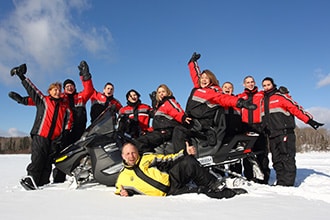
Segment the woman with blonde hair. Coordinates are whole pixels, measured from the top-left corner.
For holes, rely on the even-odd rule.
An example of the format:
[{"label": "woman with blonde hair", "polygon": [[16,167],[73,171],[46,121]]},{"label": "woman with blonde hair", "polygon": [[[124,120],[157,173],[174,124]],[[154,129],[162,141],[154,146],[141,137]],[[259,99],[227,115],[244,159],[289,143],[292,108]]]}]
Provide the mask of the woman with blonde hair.
[{"label": "woman with blonde hair", "polygon": [[[153,130],[145,135],[141,136],[134,141],[140,152],[154,151],[154,148],[162,144],[167,141],[171,141],[174,128],[177,126],[187,125],[190,124],[191,118],[187,117],[184,111],[173,95],[173,93],[166,84],[162,84],[157,87],[156,94],[156,103],[154,111],[154,116],[152,124]],[[180,147],[184,149],[184,146]]]}]

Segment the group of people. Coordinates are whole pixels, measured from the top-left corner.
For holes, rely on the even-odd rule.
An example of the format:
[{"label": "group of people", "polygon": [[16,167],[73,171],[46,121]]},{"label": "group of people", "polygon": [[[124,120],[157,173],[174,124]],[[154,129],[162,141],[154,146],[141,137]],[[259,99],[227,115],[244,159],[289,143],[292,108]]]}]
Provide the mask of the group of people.
[{"label": "group of people", "polygon": [[[285,87],[278,88],[271,77],[266,77],[262,82],[263,90],[259,90],[252,76],[244,77],[243,84],[245,88],[243,93],[234,95],[234,85],[230,82],[225,82],[221,87],[214,73],[208,69],[200,71],[197,61],[202,56],[194,52],[188,63],[190,74],[193,84],[193,88],[187,101],[185,111],[180,105],[167,85],[161,84],[150,96],[152,102],[151,106],[141,102],[139,93],[133,89],[129,90],[126,95],[127,105],[123,106],[113,95],[114,85],[108,82],[101,93],[94,89],[87,62],[82,61],[78,67],[84,89],[80,92],[76,91],[75,84],[72,80],[68,79],[63,82],[64,93],[61,92],[61,83],[54,83],[49,86],[47,97],[25,76],[27,69],[25,64],[11,69],[11,75],[17,75],[20,79],[29,96],[24,97],[14,92],[8,93],[11,98],[22,104],[36,106],[37,112],[34,125],[31,131],[32,143],[31,162],[27,168],[28,177],[21,180],[22,185],[32,189],[49,183],[53,157],[63,146],[67,146],[80,138],[86,127],[87,120],[86,107],[87,100],[91,100],[91,108],[90,115],[92,124],[108,106],[113,106],[118,117],[118,132],[129,136],[131,140],[123,145],[122,152],[124,168],[119,175],[116,186],[116,194],[127,196],[135,194],[158,195],[173,195],[185,192],[200,192],[214,198],[228,198],[245,192],[241,189],[234,190],[221,187],[219,181],[205,169],[201,167],[193,156],[195,152],[194,147],[189,144],[191,139],[194,135],[194,127],[197,120],[200,125],[199,130],[207,134],[214,125],[214,117],[218,114],[224,114],[226,121],[226,129],[224,141],[229,140],[235,135],[252,132],[258,134],[258,138],[252,150],[257,152],[257,159],[265,178],[261,180],[254,179],[251,164],[244,160],[242,164],[238,163],[229,168],[235,172],[240,173],[244,172],[246,179],[268,184],[270,173],[268,155],[270,149],[277,180],[276,185],[293,186],[296,174],[295,155],[296,151],[294,130],[295,126],[294,116],[316,129],[324,124],[316,122],[313,117],[294,101]],[[156,147],[168,141],[172,143],[173,149],[170,155],[157,155],[146,152],[153,152]],[[60,182],[65,180],[65,176],[60,171],[56,171],[53,182]],[[189,181],[193,181],[198,187],[192,190],[186,186]],[[152,117],[152,125],[149,124]]]}]

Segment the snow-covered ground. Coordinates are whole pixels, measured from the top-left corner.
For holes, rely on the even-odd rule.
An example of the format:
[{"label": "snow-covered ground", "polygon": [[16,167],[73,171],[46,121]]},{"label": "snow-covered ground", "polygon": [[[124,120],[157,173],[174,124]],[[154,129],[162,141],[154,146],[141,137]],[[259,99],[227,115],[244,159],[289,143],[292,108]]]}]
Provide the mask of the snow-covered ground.
[{"label": "snow-covered ground", "polygon": [[[33,191],[26,191],[22,189],[18,182],[21,177],[25,175],[25,169],[29,161],[29,155],[0,155],[1,178],[0,183],[0,218],[5,220],[40,219],[55,220],[62,219],[78,220],[117,219],[206,219],[251,219],[255,220],[288,219],[330,219],[330,153],[313,152],[296,155],[298,170],[295,187],[268,186],[256,184],[244,187],[250,192],[230,199],[211,199],[204,195],[190,194],[176,196],[160,197],[135,196],[126,198],[114,195],[114,188],[100,185],[95,185],[75,190],[69,189],[69,181],[61,184],[51,185],[43,190]],[[274,173],[272,169],[270,184],[275,181]]]}]

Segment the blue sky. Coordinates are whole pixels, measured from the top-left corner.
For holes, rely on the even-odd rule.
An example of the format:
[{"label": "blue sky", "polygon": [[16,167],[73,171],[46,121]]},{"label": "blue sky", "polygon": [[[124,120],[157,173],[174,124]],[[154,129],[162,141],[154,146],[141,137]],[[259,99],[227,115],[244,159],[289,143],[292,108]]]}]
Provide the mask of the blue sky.
[{"label": "blue sky", "polygon": [[90,67],[95,88],[100,92],[107,81],[115,84],[115,96],[125,105],[125,94],[131,87],[140,92],[142,101],[150,105],[149,93],[157,88],[159,84],[166,83],[172,90],[176,98],[184,108],[192,87],[187,66],[187,62],[194,51],[202,54],[199,63],[201,69],[209,69],[216,74],[220,82],[230,81],[235,84],[235,94],[243,92],[242,79],[248,75],[254,76],[260,89],[262,79],[267,76],[273,77],[277,85],[284,85],[288,87],[294,99],[307,110],[312,113],[317,121],[330,124],[330,103],[327,97],[330,92],[330,1],[326,0],[230,0],[208,0],[204,1],[190,0],[139,0],[103,0],[74,0],[70,1],[58,0],[51,1],[33,0],[6,0],[1,2],[0,15],[0,81],[1,115],[0,136],[15,136],[28,134],[32,126],[35,115],[35,108],[19,105],[8,97],[8,91],[15,91],[26,96],[25,91],[17,77],[10,77],[9,72],[12,67],[25,63],[29,66],[27,76],[45,93],[50,83],[70,78],[74,80],[79,91],[83,88],[79,80],[77,66],[81,60],[86,60]]}]

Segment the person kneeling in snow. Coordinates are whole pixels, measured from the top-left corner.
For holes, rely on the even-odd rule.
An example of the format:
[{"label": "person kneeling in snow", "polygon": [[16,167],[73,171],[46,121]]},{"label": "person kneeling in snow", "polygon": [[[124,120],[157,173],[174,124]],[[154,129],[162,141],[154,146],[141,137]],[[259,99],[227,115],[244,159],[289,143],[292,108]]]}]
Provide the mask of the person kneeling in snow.
[{"label": "person kneeling in snow", "polygon": [[[132,196],[136,194],[154,196],[158,196],[177,195],[185,193],[203,193],[210,197],[220,199],[233,197],[238,194],[247,193],[247,191],[243,189],[230,189],[226,187],[224,182],[217,179],[216,177],[209,173],[207,168],[202,167],[193,155],[196,153],[195,147],[186,142],[186,148],[175,154],[161,155],[163,154],[145,153],[140,156],[136,146],[131,143],[124,143],[122,150],[122,155],[124,166],[118,177],[116,184],[116,189],[115,194],[122,196]],[[192,182],[197,186],[192,188],[187,185]]]}]

